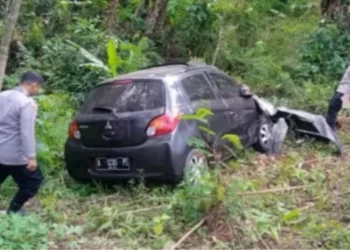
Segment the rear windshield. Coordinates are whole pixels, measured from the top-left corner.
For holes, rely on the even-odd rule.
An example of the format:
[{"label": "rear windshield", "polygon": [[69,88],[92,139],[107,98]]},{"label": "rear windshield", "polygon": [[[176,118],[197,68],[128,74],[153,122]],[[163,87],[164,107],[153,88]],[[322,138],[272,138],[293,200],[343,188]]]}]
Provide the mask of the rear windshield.
[{"label": "rear windshield", "polygon": [[119,82],[103,85],[91,91],[81,109],[81,113],[88,113],[109,112],[113,111],[118,113],[142,111],[156,109],[165,107],[165,88],[161,81],[157,80],[137,80],[135,81]]}]

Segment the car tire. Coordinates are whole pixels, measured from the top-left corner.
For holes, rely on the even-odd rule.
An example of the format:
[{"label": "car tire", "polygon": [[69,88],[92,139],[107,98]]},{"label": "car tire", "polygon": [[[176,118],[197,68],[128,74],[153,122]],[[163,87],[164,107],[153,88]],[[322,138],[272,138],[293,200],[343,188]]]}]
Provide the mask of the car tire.
[{"label": "car tire", "polygon": [[259,152],[267,154],[271,153],[272,149],[272,132],[273,124],[271,120],[265,115],[261,115],[260,117],[260,121],[258,131],[257,133],[258,137],[257,141],[254,145],[255,150]]},{"label": "car tire", "polygon": [[194,183],[202,177],[204,172],[208,169],[208,161],[206,155],[200,150],[196,149],[192,149],[188,154],[186,158],[186,160],[184,172],[184,177],[191,182],[195,182]]}]

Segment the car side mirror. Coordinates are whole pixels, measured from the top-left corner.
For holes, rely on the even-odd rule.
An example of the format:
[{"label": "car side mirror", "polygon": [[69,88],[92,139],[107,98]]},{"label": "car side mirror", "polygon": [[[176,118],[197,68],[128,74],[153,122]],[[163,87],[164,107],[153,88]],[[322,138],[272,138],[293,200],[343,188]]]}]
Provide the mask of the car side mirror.
[{"label": "car side mirror", "polygon": [[253,94],[250,89],[247,85],[242,85],[240,89],[240,94],[243,98],[244,97],[248,98],[253,96]]}]

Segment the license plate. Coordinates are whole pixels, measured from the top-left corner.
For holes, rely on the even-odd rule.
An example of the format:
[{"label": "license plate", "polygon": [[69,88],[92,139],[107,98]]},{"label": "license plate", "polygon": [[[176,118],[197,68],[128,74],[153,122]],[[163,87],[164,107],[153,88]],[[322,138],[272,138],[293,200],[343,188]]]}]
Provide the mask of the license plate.
[{"label": "license plate", "polygon": [[115,170],[122,171],[126,171],[130,170],[130,162],[129,158],[123,157],[120,157],[116,158],[97,158],[96,161],[96,166],[97,170],[106,171],[111,171]]}]

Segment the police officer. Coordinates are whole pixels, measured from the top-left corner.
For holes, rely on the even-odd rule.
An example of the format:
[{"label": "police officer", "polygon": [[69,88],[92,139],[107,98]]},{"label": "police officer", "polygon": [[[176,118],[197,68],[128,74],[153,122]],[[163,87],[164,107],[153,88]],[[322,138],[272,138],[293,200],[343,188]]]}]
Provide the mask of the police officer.
[{"label": "police officer", "polygon": [[43,180],[43,176],[38,166],[36,158],[35,123],[37,112],[37,105],[31,96],[38,95],[40,88],[43,83],[43,79],[37,72],[27,71],[22,77],[19,86],[11,90],[0,93],[0,186],[10,175],[18,186],[18,191],[11,202],[7,212],[8,214],[15,213],[23,213],[22,206],[30,199],[36,195]]},{"label": "police officer", "polygon": [[337,117],[338,114],[342,108],[343,103],[342,101],[342,97],[346,94],[350,94],[350,67],[349,65],[345,72],[339,85],[338,86],[336,91],[329,103],[328,114],[326,118],[327,122],[332,129],[334,130],[336,129],[336,125]]}]

